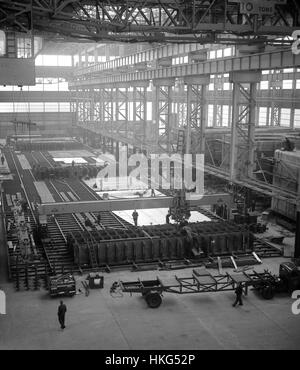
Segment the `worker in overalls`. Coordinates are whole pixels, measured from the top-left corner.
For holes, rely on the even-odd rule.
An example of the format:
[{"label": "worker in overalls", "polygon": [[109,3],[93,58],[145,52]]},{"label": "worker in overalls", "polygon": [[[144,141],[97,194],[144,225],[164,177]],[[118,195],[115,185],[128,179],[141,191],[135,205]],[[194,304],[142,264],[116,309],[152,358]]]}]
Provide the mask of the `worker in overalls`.
[{"label": "worker in overalls", "polygon": [[66,305],[62,302],[64,301],[60,301],[60,304],[58,308],[58,320],[61,326],[61,329],[64,329],[65,327],[65,315],[67,311]]},{"label": "worker in overalls", "polygon": [[5,159],[3,155],[1,155],[1,161],[2,167],[4,165]]},{"label": "worker in overalls", "polygon": [[138,213],[135,209],[133,213],[132,214],[132,216],[134,221],[134,225],[137,226],[138,218]]},{"label": "worker in overalls", "polygon": [[234,308],[239,302],[239,305],[243,305],[242,296],[243,292],[243,288],[241,283],[240,282],[235,290],[236,298],[236,299],[233,305]]}]

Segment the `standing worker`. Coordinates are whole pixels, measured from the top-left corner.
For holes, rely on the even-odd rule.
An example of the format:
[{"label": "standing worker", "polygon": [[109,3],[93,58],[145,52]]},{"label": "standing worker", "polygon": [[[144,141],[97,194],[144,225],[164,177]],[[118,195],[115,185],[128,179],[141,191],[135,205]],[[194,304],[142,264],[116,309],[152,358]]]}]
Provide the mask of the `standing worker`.
[{"label": "standing worker", "polygon": [[101,222],[101,215],[102,214],[98,213],[97,218],[97,222],[100,226]]},{"label": "standing worker", "polygon": [[67,311],[66,305],[62,302],[64,301],[60,301],[60,304],[58,308],[58,320],[61,326],[61,329],[65,329],[65,315]]},{"label": "standing worker", "polygon": [[135,209],[133,213],[132,214],[132,215],[134,222],[135,226],[137,226],[138,217],[138,213]]},{"label": "standing worker", "polygon": [[239,305],[243,305],[242,296],[243,292],[243,288],[241,283],[240,282],[235,290],[236,298],[236,299],[233,305],[234,308],[239,302]]},{"label": "standing worker", "polygon": [[2,167],[4,165],[5,159],[2,153],[1,157],[1,161]]},{"label": "standing worker", "polygon": [[169,224],[170,223],[170,219],[171,215],[170,211],[169,211],[166,216],[166,224]]}]

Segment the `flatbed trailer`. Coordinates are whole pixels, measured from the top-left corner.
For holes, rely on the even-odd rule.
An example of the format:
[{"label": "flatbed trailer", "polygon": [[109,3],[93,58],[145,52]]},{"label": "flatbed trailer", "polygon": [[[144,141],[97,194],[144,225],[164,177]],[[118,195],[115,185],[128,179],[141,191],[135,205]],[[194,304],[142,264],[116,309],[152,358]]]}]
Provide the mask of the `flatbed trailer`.
[{"label": "flatbed trailer", "polygon": [[265,299],[269,299],[273,298],[274,292],[274,286],[276,278],[268,270],[261,273],[254,271],[250,274],[244,272],[231,274],[227,273],[223,275],[211,275],[208,271],[201,269],[193,269],[192,276],[184,277],[179,277],[175,276],[167,279],[158,277],[152,280],[140,280],[128,282],[120,281],[113,283],[111,290],[111,294],[118,291],[125,293],[141,293],[150,308],[158,308],[162,302],[162,293],[185,294],[212,293],[226,291],[234,291],[239,284],[241,284],[246,295],[248,294],[248,287],[251,286],[260,291]]}]

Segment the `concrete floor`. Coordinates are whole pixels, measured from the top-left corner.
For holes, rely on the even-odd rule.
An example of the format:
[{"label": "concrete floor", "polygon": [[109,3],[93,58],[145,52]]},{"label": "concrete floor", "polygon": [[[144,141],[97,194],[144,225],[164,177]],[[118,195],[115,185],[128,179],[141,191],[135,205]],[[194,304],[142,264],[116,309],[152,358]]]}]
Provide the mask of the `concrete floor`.
[{"label": "concrete floor", "polygon": [[[104,290],[91,290],[89,297],[82,294],[64,299],[68,309],[65,332],[60,330],[56,314],[59,300],[50,298],[44,290],[36,292],[15,292],[12,284],[2,281],[1,288],[7,293],[7,315],[0,315],[0,349],[155,349],[174,350],[195,349],[300,349],[300,316],[293,315],[291,311],[292,298],[285,296],[278,296],[267,302],[251,290],[242,307],[231,307],[235,296],[232,292],[194,294],[184,295],[164,294],[162,305],[156,309],[148,308],[144,300],[138,295],[125,295],[121,298],[111,298],[109,291],[112,282],[119,279],[126,280],[134,280],[138,278],[168,277],[173,275],[182,276],[190,276],[191,269],[173,271],[158,271],[136,272],[123,271],[105,274]],[[259,271],[268,267],[277,274],[279,264],[285,258],[276,258],[263,261],[263,265],[254,267]],[[215,270],[210,271],[216,274]]]}]

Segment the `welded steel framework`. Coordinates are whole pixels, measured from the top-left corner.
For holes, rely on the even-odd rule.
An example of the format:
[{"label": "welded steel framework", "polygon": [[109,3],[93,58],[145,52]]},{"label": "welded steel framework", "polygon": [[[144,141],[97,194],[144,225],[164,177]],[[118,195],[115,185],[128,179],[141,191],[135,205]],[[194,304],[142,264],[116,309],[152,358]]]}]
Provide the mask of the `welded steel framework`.
[{"label": "welded steel framework", "polygon": [[201,76],[193,78],[188,78],[188,77],[184,80],[187,85],[187,119],[186,136],[185,145],[186,153],[190,153],[192,151],[198,153],[205,153],[205,134],[207,118],[207,106],[206,99],[207,87],[210,81],[210,76],[208,75],[206,76]]},{"label": "welded steel framework", "polygon": [[[145,41],[156,42],[195,42],[200,43],[229,42],[251,42],[255,43],[259,37],[265,37],[265,42],[274,43],[274,36],[290,36],[295,29],[299,28],[299,4],[297,0],[287,0],[286,4],[275,5],[274,13],[269,15],[245,14],[240,13],[240,4],[234,1],[220,0],[193,0],[189,1],[181,0],[145,0],[141,1],[129,0],[27,0],[18,1],[0,0],[0,27],[25,32],[33,29],[35,33],[60,41],[65,40],[100,41],[141,42]],[[235,35],[232,41],[231,35]]]},{"label": "welded steel framework", "polygon": [[[185,151],[196,153],[205,152],[207,160],[207,171],[223,178],[253,189],[271,193],[278,198],[287,196],[278,189],[271,190],[272,186],[262,175],[262,180],[257,178],[255,173],[261,170],[259,161],[255,159],[255,125],[258,106],[265,106],[272,102],[274,92],[272,86],[276,86],[277,103],[267,111],[270,116],[276,114],[276,109],[284,104],[292,104],[293,108],[298,107],[296,93],[291,99],[280,99],[283,95],[282,80],[287,79],[297,80],[300,74],[296,68],[300,63],[299,56],[293,54],[288,49],[279,51],[213,60],[203,60],[199,62],[174,66],[161,66],[157,69],[115,74],[101,77],[81,74],[80,79],[76,78],[70,85],[73,88],[77,87],[84,91],[87,87],[104,90],[109,84],[127,89],[126,99],[116,88],[111,88],[112,95],[102,97],[102,105],[114,102],[110,107],[114,106],[118,113],[111,114],[110,126],[114,127],[118,121],[117,117],[124,118],[123,126],[127,121],[127,135],[124,135],[120,126],[110,132],[100,129],[96,131],[111,138],[111,140],[145,148],[149,152],[176,152],[179,130],[185,130]],[[218,128],[222,126],[223,104],[228,105],[229,127],[223,129],[225,133],[212,143],[206,136],[208,112],[208,103],[214,106],[214,127]],[[256,89],[260,81],[268,81],[272,92]],[[148,123],[146,117],[147,101],[152,101],[152,120]],[[221,158],[215,158],[216,150],[213,145],[217,140],[220,144]],[[133,102],[133,117],[129,117],[129,109],[125,107],[129,102]],[[152,80],[152,89],[147,89],[142,82]],[[225,92],[222,87],[224,83],[230,84],[232,88]],[[268,117],[268,122],[275,126],[275,118]],[[209,91],[208,85],[214,83],[215,91]],[[284,68],[293,68],[293,73],[285,72]],[[270,74],[262,74],[261,70],[272,70]],[[128,83],[132,88],[128,90]],[[229,77],[224,75],[229,72]]]},{"label": "welded steel framework", "polygon": [[154,141],[157,147],[169,153],[172,151],[171,148],[172,144],[176,144],[174,143],[171,136],[172,124],[172,94],[173,88],[175,81],[174,79],[159,79],[153,81],[155,88],[155,98],[154,113],[156,129],[154,132],[155,136]]},{"label": "welded steel framework", "polygon": [[252,178],[253,176],[254,164],[255,134],[255,113],[257,84],[261,79],[261,72],[254,71],[249,73],[242,72],[242,73],[237,72],[233,73],[230,77],[233,84],[233,106],[231,132],[230,155],[230,179],[233,181],[237,179],[242,179],[248,177]]},{"label": "welded steel framework", "polygon": [[138,145],[145,144],[147,140],[146,137],[149,132],[147,121],[147,88],[149,84],[146,80],[143,84],[142,82],[137,86],[133,86],[133,116],[134,128],[133,132],[134,132],[133,136],[135,141]]}]

